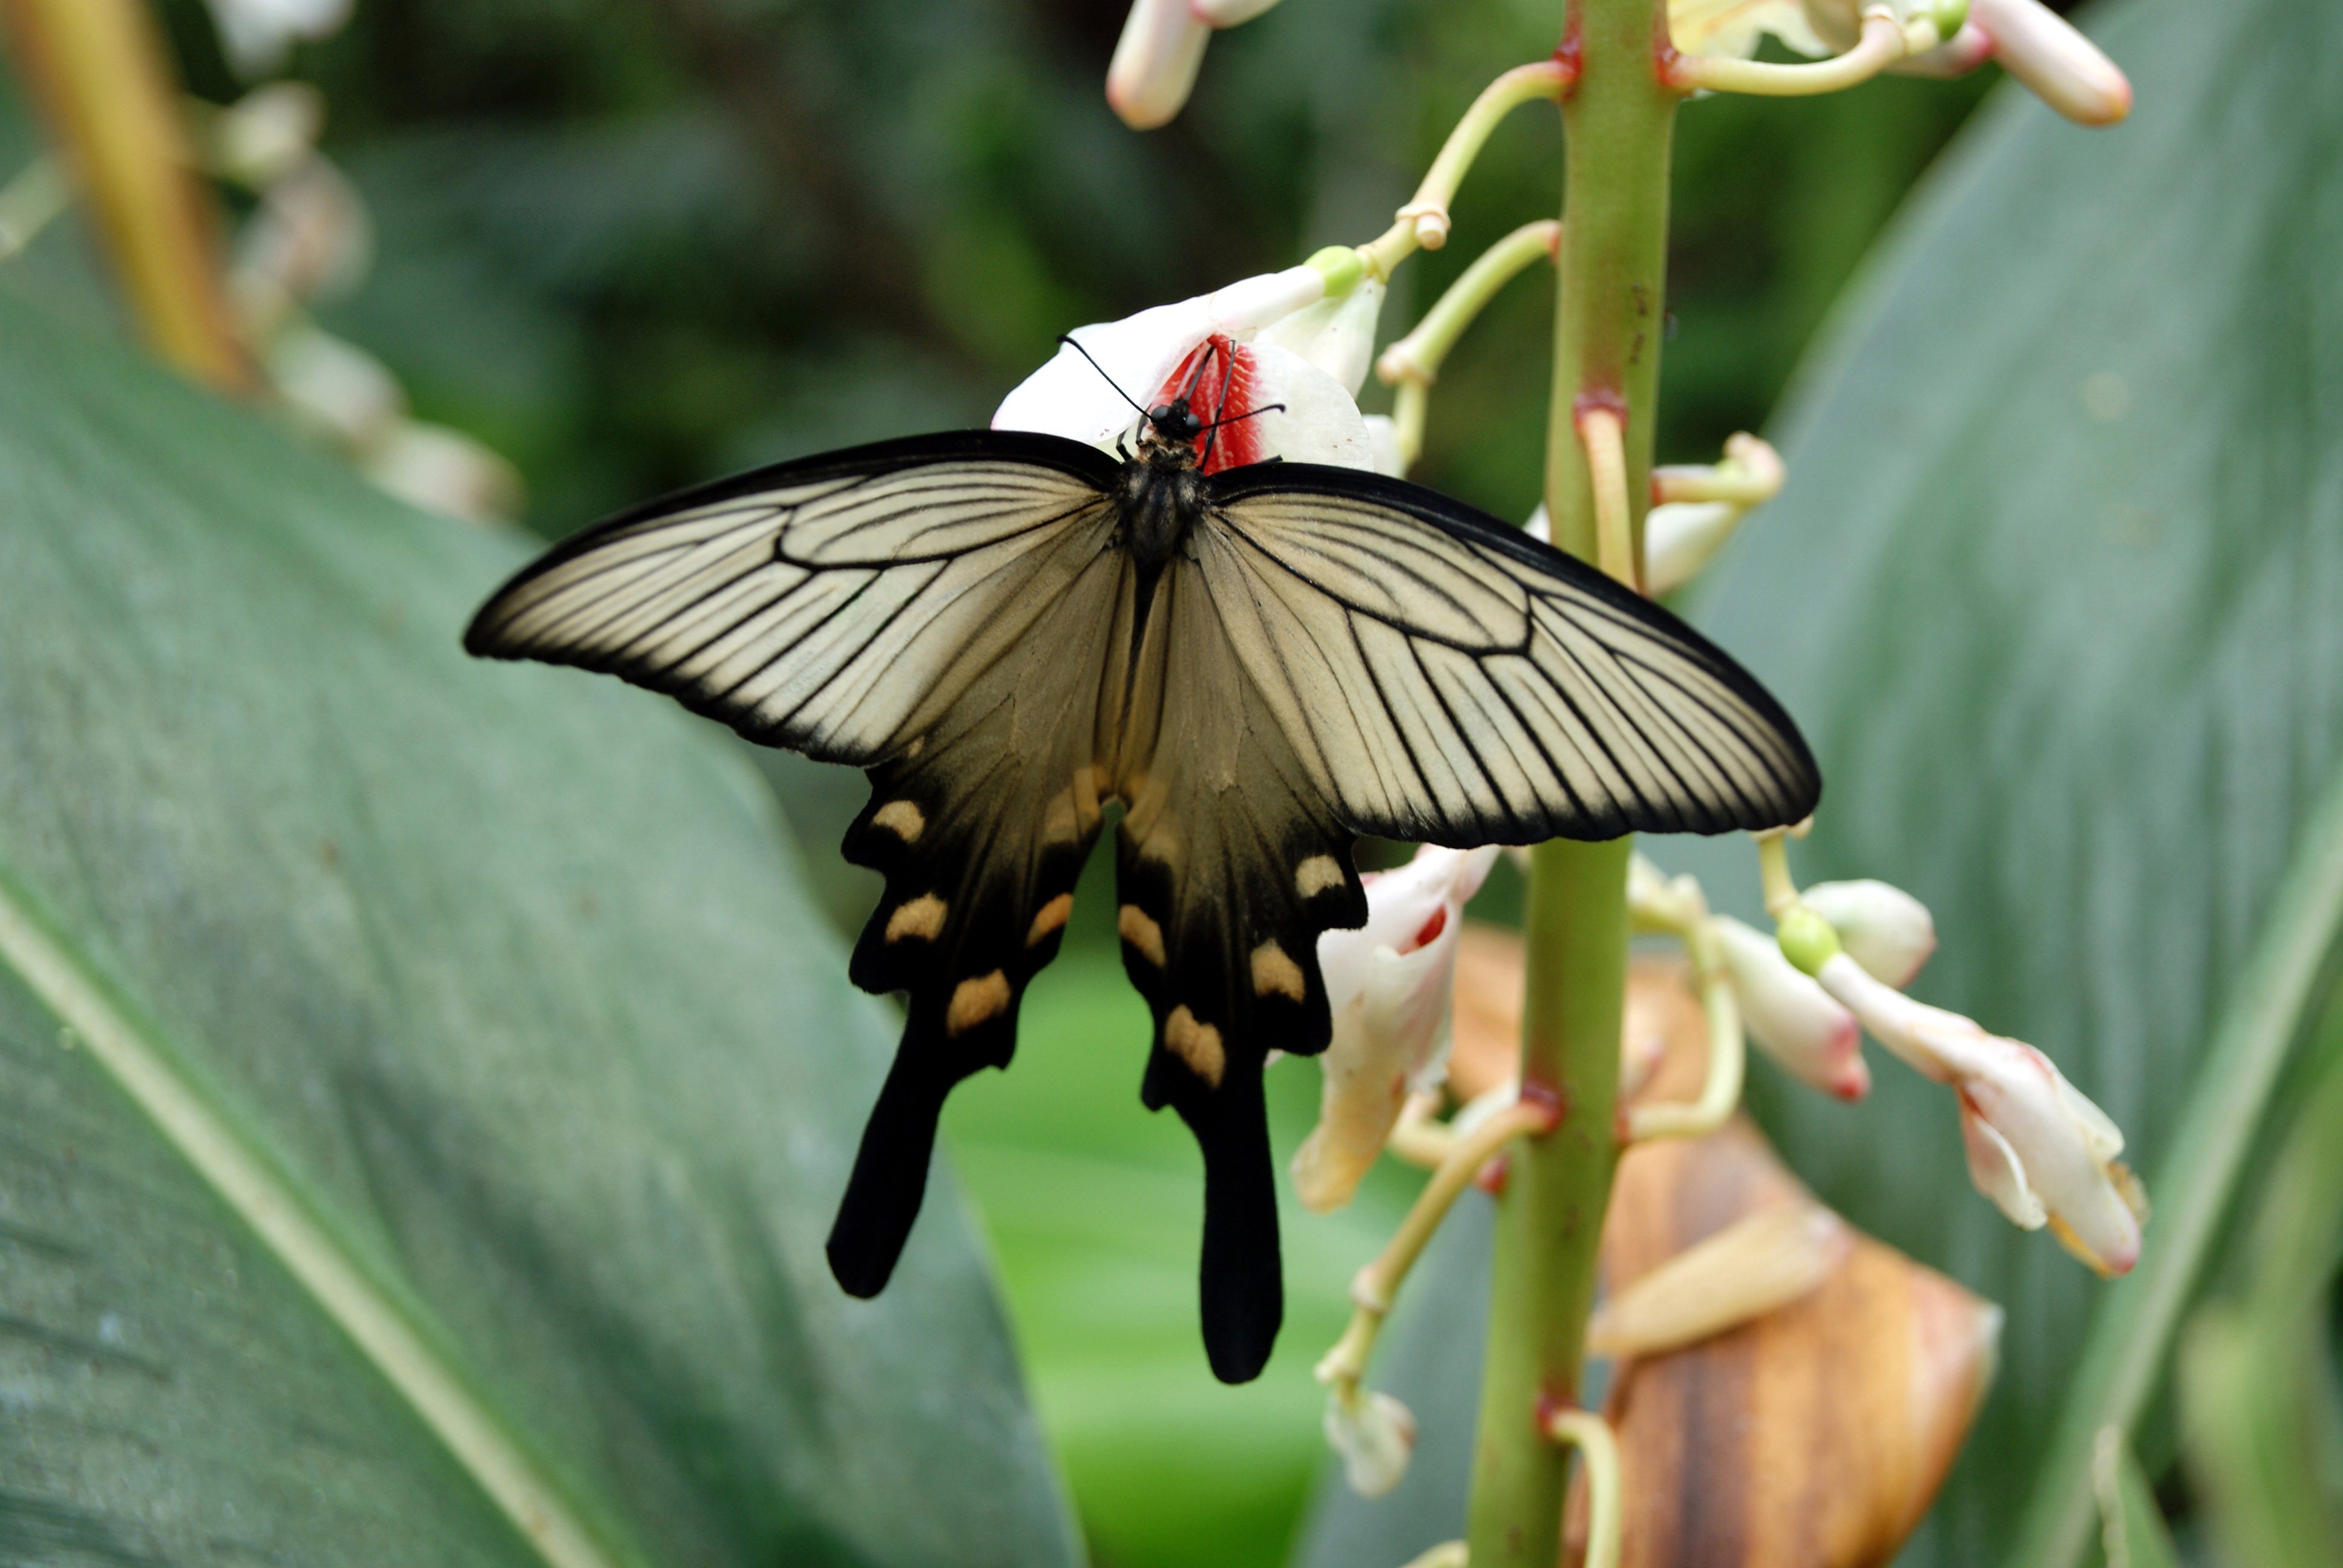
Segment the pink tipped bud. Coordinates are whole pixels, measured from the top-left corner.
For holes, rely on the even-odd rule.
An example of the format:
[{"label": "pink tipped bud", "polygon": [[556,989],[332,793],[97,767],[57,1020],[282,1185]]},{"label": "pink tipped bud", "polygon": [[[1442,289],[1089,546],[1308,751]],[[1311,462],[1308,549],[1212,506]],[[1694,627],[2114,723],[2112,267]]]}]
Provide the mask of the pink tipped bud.
[{"label": "pink tipped bud", "polygon": [[1972,0],[1971,23],[1991,39],[1994,55],[2004,67],[2050,106],[2071,120],[2087,125],[2111,125],[2127,116],[2132,102],[2131,85],[2120,69],[2071,25],[2034,0]]},{"label": "pink tipped bud", "polygon": [[1158,128],[1177,116],[1192,89],[1211,30],[1184,0],[1134,0],[1108,70],[1106,95],[1111,106],[1132,129]]}]

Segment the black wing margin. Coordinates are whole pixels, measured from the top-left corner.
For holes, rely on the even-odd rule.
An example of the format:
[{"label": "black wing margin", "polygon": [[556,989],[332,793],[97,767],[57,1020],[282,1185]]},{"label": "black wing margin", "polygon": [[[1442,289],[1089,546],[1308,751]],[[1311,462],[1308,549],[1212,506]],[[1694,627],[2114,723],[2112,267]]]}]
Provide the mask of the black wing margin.
[{"label": "black wing margin", "polygon": [[1746,670],[1674,616],[1590,567],[1477,510],[1420,486],[1347,469],[1279,463],[1231,470],[1213,478],[1214,533],[1228,548],[1201,551],[1231,638],[1313,775],[1353,828],[1406,840],[1456,846],[1616,837],[1628,832],[1720,832],[1791,825],[1813,812],[1821,776],[1794,722]]}]

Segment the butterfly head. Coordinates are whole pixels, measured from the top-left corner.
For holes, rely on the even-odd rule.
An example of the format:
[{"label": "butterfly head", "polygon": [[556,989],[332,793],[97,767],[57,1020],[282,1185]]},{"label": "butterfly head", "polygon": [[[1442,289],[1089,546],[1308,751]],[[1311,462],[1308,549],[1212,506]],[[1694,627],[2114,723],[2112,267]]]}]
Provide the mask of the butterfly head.
[{"label": "butterfly head", "polygon": [[1205,420],[1192,408],[1188,397],[1182,397],[1151,408],[1146,413],[1146,420],[1154,437],[1161,440],[1184,445],[1192,445],[1206,427]]}]

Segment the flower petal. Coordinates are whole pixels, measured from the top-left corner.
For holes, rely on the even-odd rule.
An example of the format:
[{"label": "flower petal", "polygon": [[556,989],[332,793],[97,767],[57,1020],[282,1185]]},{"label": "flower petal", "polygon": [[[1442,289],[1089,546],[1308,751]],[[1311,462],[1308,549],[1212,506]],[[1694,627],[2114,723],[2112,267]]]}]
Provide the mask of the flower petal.
[{"label": "flower petal", "polygon": [[1254,341],[1290,349],[1326,372],[1354,398],[1363,384],[1373,357],[1379,314],[1386,288],[1380,280],[1369,276],[1342,296],[1322,299],[1288,314],[1263,328]]},{"label": "flower petal", "polygon": [[1365,421],[1349,393],[1325,371],[1289,350],[1259,344],[1248,351],[1256,357],[1256,407],[1282,404],[1283,407],[1262,413],[1253,422],[1262,457],[1370,470],[1373,469],[1376,448]]},{"label": "flower petal", "polygon": [[1965,1102],[1961,1113],[1961,1128],[1967,1167],[1974,1186],[1991,1200],[2012,1222],[2026,1230],[2039,1229],[2047,1220],[2047,1209],[2028,1185],[2023,1165],[2008,1141]]},{"label": "flower petal", "polygon": [[1416,1424],[1411,1412],[1399,1400],[1380,1392],[1365,1391],[1346,1402],[1339,1393],[1330,1396],[1323,1419],[1323,1430],[1329,1444],[1343,1458],[1348,1483],[1361,1497],[1380,1497],[1393,1489],[1404,1474],[1416,1438]]},{"label": "flower petal", "polygon": [[1681,53],[1747,58],[1755,54],[1762,34],[1771,33],[1791,49],[1813,58],[1831,52],[1815,31],[1798,0],[1672,0],[1668,14],[1672,45]]},{"label": "flower petal", "polygon": [[1875,1039],[1923,1074],[1942,1082],[1951,1081],[1956,1070],[1947,1058],[1968,1040],[1986,1039],[1984,1030],[1966,1017],[1913,1000],[1877,979],[1842,950],[1825,961],[1815,978],[1829,995],[1854,1012]]},{"label": "flower petal", "polygon": [[1190,8],[1201,19],[1216,29],[1231,27],[1252,19],[1273,6],[1278,0],[1189,0]]}]

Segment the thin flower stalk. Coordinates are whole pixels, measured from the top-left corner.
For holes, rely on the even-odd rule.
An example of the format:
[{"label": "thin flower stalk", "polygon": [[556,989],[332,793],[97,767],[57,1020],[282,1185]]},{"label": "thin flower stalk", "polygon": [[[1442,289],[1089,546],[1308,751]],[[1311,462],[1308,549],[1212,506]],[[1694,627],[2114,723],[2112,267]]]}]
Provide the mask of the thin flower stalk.
[{"label": "thin flower stalk", "polygon": [[1546,1420],[1546,1433],[1557,1445],[1578,1452],[1584,1467],[1589,1504],[1586,1548],[1582,1568],[1618,1568],[1623,1546],[1623,1513],[1618,1446],[1614,1432],[1599,1414],[1580,1408],[1556,1409]]},{"label": "thin flower stalk", "polygon": [[1708,1030],[1708,1064],[1701,1097],[1690,1102],[1666,1101],[1633,1105],[1624,1113],[1625,1139],[1631,1143],[1661,1138],[1696,1137],[1714,1131],[1731,1117],[1740,1102],[1745,1070],[1745,1040],[1740,1011],[1715,930],[1705,919],[1694,922],[1683,935],[1693,963]]},{"label": "thin flower stalk", "polygon": [[1374,363],[1377,378],[1397,388],[1393,413],[1394,431],[1403,473],[1420,457],[1429,389],[1446,357],[1463,332],[1503,286],[1541,256],[1551,261],[1559,251],[1561,223],[1549,219],[1523,225],[1477,256],[1409,332],[1388,347]]},{"label": "thin flower stalk", "polygon": [[1599,405],[1581,408],[1576,418],[1577,432],[1584,446],[1593,492],[1597,541],[1596,562],[1605,574],[1630,588],[1637,587],[1638,576],[1626,478],[1623,420],[1615,408]]},{"label": "thin flower stalk", "polygon": [[1777,64],[1713,55],[1678,55],[1664,67],[1667,82],[1681,92],[1714,91],[1764,95],[1809,95],[1835,92],[1856,85],[1906,57],[1932,51],[1943,42],[1934,17],[1922,16],[1904,23],[1884,5],[1865,10],[1859,39],[1846,53],[1813,64]]},{"label": "thin flower stalk", "polygon": [[1411,380],[1432,382],[1463,330],[1513,277],[1537,259],[1553,260],[1559,251],[1563,227],[1558,220],[1547,219],[1524,224],[1488,248],[1469,266],[1406,335],[1391,344],[1375,361],[1378,378],[1394,387]]},{"label": "thin flower stalk", "polygon": [[1315,1378],[1341,1396],[1355,1391],[1376,1336],[1401,1284],[1450,1208],[1482,1168],[1517,1138],[1551,1132],[1556,1119],[1553,1107],[1524,1101],[1492,1116],[1469,1132],[1455,1135],[1444,1159],[1418,1196],[1398,1231],[1373,1261],[1359,1271],[1353,1283],[1353,1315],[1342,1336],[1316,1366]]},{"label": "thin flower stalk", "polygon": [[1503,73],[1486,87],[1454,126],[1408,205],[1399,209],[1393,235],[1404,230],[1406,248],[1437,249],[1444,245],[1450,227],[1449,206],[1463,177],[1498,123],[1524,103],[1560,100],[1570,88],[1574,73],[1560,58],[1531,63]]},{"label": "thin flower stalk", "polygon": [[1751,509],[1775,498],[1786,478],[1786,469],[1774,447],[1763,438],[1738,432],[1725,440],[1724,461],[1715,465],[1685,465],[1654,467],[1651,480],[1652,504],[1721,503]]}]

